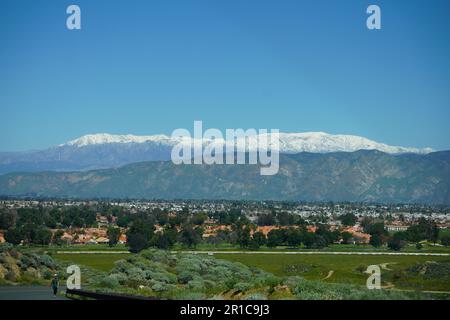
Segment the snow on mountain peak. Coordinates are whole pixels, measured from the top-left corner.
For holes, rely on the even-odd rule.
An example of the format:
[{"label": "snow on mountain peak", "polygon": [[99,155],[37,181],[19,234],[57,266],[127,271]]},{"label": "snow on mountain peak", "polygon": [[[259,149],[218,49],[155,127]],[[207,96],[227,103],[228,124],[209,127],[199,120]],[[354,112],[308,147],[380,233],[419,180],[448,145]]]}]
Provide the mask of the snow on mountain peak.
[{"label": "snow on mountain peak", "polygon": [[129,134],[125,135],[114,135],[103,133],[98,134],[93,134],[85,135],[79,138],[70,141],[60,146],[73,146],[82,147],[90,145],[106,144],[115,143],[142,143],[152,141],[156,142],[161,141],[170,140],[170,138],[164,135],[140,136],[133,135]]},{"label": "snow on mountain peak", "polygon": [[[414,153],[425,154],[435,151],[430,148],[415,148],[396,146],[392,146],[374,141],[363,137],[351,135],[334,135],[323,132],[305,132],[301,133],[280,133],[279,147],[281,152],[286,153],[310,152],[315,153],[342,152],[351,152],[361,150],[377,150],[383,152],[392,154],[407,153]],[[153,142],[171,146],[179,142],[188,143],[192,141],[188,138],[178,139],[174,139],[164,135],[138,136],[129,134],[127,135],[114,135],[103,133],[86,135],[61,145],[62,146],[70,146],[83,147],[91,145],[109,144],[116,143],[140,143]],[[257,137],[253,136],[248,138],[248,143],[249,149],[256,148],[257,144]],[[205,145],[211,141],[204,141]]]},{"label": "snow on mountain peak", "polygon": [[280,133],[280,150],[283,152],[313,152],[317,153],[338,152],[351,152],[359,150],[377,150],[382,152],[394,154],[405,153],[418,153],[423,154],[433,152],[433,149],[429,148],[422,149],[396,146],[392,146],[374,141],[363,137],[351,135],[334,135],[321,132],[307,132],[303,133]]}]

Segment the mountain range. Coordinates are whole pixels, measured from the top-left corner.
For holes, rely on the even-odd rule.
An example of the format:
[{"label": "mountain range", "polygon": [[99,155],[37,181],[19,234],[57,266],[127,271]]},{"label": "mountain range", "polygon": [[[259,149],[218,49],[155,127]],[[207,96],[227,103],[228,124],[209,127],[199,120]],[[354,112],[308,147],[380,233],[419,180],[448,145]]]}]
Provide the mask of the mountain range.
[{"label": "mountain range", "polygon": [[[169,161],[171,152],[173,146],[179,143],[191,143],[193,138],[173,138],[163,135],[144,136],[126,135],[94,134],[84,136],[57,146],[42,150],[18,152],[0,152],[0,174],[15,172],[64,171],[81,171],[99,169],[113,168],[133,163],[147,161]],[[367,139],[363,137],[348,135],[333,135],[321,132],[308,132],[304,133],[280,133],[280,153],[293,154],[304,152],[319,153],[342,152],[352,152],[360,150],[376,150],[390,154],[403,154],[407,153],[426,154],[435,151],[430,148],[417,148],[392,146]],[[247,139],[248,147],[247,152],[257,147],[257,135]],[[209,144],[212,140],[203,140],[203,144]]]},{"label": "mountain range", "polygon": [[390,154],[374,150],[361,150],[353,152],[346,152],[281,154],[279,174],[272,176],[260,176],[259,165],[175,165],[170,161],[155,161],[135,163],[116,168],[76,172],[9,173],[0,176],[0,195],[11,196],[78,198],[189,199],[283,200],[304,201],[351,201],[360,202],[450,204],[450,151],[416,154],[412,153]]},{"label": "mountain range", "polygon": [[[435,152],[429,148],[422,149],[387,145],[361,137],[348,135],[333,135],[321,132],[302,133],[279,133],[280,169],[275,176],[261,176],[259,165],[175,165],[169,160],[173,146],[180,143],[192,145],[193,137],[173,138],[163,135],[146,136],[101,134],[87,135],[54,147],[38,151],[0,153],[0,196],[81,198],[186,199],[285,200],[306,201],[353,201],[372,202],[450,204],[450,151]],[[258,136],[251,136],[246,140],[248,152],[257,147]],[[204,147],[213,140],[202,140]]]}]

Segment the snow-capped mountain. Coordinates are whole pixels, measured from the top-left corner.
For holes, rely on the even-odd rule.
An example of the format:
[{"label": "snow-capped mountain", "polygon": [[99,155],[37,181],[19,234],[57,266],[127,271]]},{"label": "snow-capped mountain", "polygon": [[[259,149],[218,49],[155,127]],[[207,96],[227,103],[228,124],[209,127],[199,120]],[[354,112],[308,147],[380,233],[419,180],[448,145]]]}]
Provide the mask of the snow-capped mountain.
[{"label": "snow-capped mountain", "polygon": [[[173,146],[181,142],[193,146],[195,141],[201,142],[190,137],[174,138],[163,135],[142,136],[130,135],[114,135],[104,133],[83,136],[79,138],[48,149],[36,151],[0,153],[0,174],[12,172],[59,171],[81,171],[95,169],[103,169],[117,167],[132,163],[148,161],[170,161]],[[305,133],[279,133],[279,149],[281,153],[291,154],[303,152],[321,153],[340,152],[352,152],[360,150],[377,150],[385,153],[394,154],[410,153],[425,154],[434,151],[429,148],[425,149],[391,146],[361,137],[348,135],[333,135],[321,132],[307,132]],[[245,140],[246,151],[257,150],[259,138],[264,138],[263,135],[254,135]],[[213,140],[202,140],[203,145],[209,145]],[[272,137],[266,137],[269,141],[273,141]]]},{"label": "snow-capped mountain", "polygon": [[363,137],[351,135],[334,135],[321,132],[308,132],[306,133],[280,133],[280,150],[287,153],[310,152],[317,153],[340,152],[352,152],[360,150],[377,150],[383,152],[392,154],[407,153],[414,153],[425,154],[435,151],[430,148],[414,148],[408,147],[392,146],[374,141]]},{"label": "snow-capped mountain", "polygon": [[170,143],[170,137],[163,135],[142,136],[130,135],[132,134],[124,135],[115,135],[104,133],[99,134],[93,134],[85,135],[81,137],[60,145],[61,146],[73,146],[82,147],[90,145],[94,145],[114,143],[138,143],[153,142]]},{"label": "snow-capped mountain", "polygon": [[[291,153],[308,152],[317,153],[340,152],[352,152],[360,150],[376,150],[391,154],[410,153],[426,154],[434,151],[430,148],[416,148],[396,146],[392,146],[374,141],[363,137],[351,135],[334,135],[321,132],[307,132],[303,133],[280,133],[279,138],[279,144],[280,152],[285,153]],[[180,142],[190,144],[194,141],[188,138],[183,139],[177,138],[172,138],[165,135],[140,136],[132,135],[114,135],[102,133],[100,134],[86,135],[59,146],[70,146],[83,147],[95,145],[110,144],[121,144],[134,143],[138,144],[147,143],[155,143],[167,146],[172,146]],[[270,142],[272,138],[271,133],[248,137],[247,142],[248,150],[255,150],[258,146],[258,139],[267,134]],[[203,144],[210,144],[213,140],[203,140]],[[227,143],[222,138],[222,143]]]}]

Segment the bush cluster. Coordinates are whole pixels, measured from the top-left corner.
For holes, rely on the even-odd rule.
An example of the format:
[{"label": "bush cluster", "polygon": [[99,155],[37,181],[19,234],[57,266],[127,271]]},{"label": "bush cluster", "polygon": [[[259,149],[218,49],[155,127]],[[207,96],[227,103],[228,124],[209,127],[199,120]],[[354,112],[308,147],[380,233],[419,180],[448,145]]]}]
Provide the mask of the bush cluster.
[{"label": "bush cluster", "polygon": [[244,293],[253,288],[268,288],[276,286],[279,282],[278,278],[270,274],[257,269],[252,269],[240,263],[235,263],[200,254],[172,254],[166,251],[154,249],[146,249],[139,254],[116,262],[115,266],[108,276],[96,281],[95,286],[99,288],[110,289],[118,288],[120,286],[142,292],[143,288],[147,288],[150,294],[155,295],[182,298],[203,297],[211,297],[218,293],[230,291]]}]

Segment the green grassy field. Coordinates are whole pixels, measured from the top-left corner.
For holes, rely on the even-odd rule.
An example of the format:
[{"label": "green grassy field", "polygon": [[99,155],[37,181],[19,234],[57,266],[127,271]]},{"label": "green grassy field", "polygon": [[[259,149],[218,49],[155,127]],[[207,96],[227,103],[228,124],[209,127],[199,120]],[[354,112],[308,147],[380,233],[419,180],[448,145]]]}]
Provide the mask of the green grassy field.
[{"label": "green grassy field", "polygon": [[[283,252],[288,251],[315,251],[328,252],[332,251],[347,252],[390,252],[386,245],[377,249],[370,245],[354,245],[350,244],[346,245],[342,244],[332,244],[327,247],[322,249],[308,249],[304,247],[293,248],[284,246],[273,248],[263,246],[258,250],[263,251]],[[112,247],[106,244],[98,244],[94,245],[74,245],[52,246],[39,246],[33,245],[30,249],[38,249],[49,252],[56,253],[59,251],[128,251],[128,247],[124,244],[119,244]],[[201,243],[194,249],[197,251],[249,251],[245,249],[238,246],[226,243],[215,245]],[[422,250],[417,250],[414,244],[410,244],[402,249],[402,252],[421,252],[444,253],[450,253],[450,247],[439,246],[435,246],[431,244],[424,244]],[[177,243],[172,250],[185,250],[190,251],[193,249],[184,247]]]},{"label": "green grassy field", "polygon": [[125,258],[131,255],[129,254],[116,254],[111,254],[54,254],[53,257],[57,260],[65,261],[80,265],[83,265],[95,269],[108,272],[114,267],[114,262]]},{"label": "green grassy field", "polygon": [[72,245],[54,246],[47,246],[41,248],[45,248],[46,251],[54,252],[61,251],[128,251],[128,247],[124,244],[118,244],[114,246],[110,247],[109,245],[105,244],[84,244],[86,245],[80,244],[81,245],[75,244],[70,244]]},{"label": "green grassy field", "polygon": [[442,237],[446,236],[450,236],[450,228],[446,229],[440,229],[439,232],[439,238],[442,239]]},{"label": "green grassy field", "polygon": [[420,276],[416,276],[412,277],[405,273],[406,269],[418,263],[424,263],[428,261],[444,262],[450,262],[450,257],[392,256],[374,256],[340,255],[279,255],[273,254],[269,255],[259,254],[215,254],[214,256],[218,258],[242,263],[246,265],[260,268],[279,276],[301,276],[307,279],[321,280],[332,283],[349,283],[365,285],[368,275],[362,272],[370,265],[382,265],[382,285],[387,286],[394,285],[395,288],[401,289],[450,291],[450,279],[448,274],[446,278],[438,278],[426,279]]},{"label": "green grassy field", "polygon": [[[378,248],[376,248],[370,245],[356,245],[350,244],[346,245],[342,244],[332,244],[322,249],[308,249],[304,246],[296,248],[282,246],[274,248],[263,246],[258,249],[260,251],[283,252],[288,251],[309,251],[332,252],[389,252],[390,250],[385,246]],[[445,253],[450,253],[450,247],[439,246],[435,246],[431,244],[423,244],[423,248],[421,250],[417,250],[415,244],[409,244],[401,250],[402,252]],[[197,251],[248,251],[248,250],[235,245],[227,244],[212,245],[210,244],[200,244],[194,249]],[[181,250],[191,251],[192,249],[176,245],[173,250]]]}]

